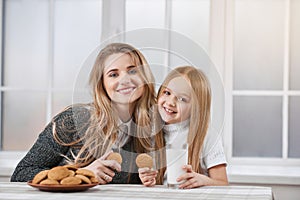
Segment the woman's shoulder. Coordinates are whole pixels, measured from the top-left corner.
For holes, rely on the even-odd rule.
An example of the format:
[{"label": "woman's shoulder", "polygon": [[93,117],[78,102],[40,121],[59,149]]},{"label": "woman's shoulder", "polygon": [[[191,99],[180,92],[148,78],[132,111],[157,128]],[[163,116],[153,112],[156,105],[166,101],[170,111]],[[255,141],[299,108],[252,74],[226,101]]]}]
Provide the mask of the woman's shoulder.
[{"label": "woman's shoulder", "polygon": [[74,104],[67,107],[62,111],[55,116],[53,117],[52,122],[58,125],[58,126],[62,126],[68,129],[72,129],[74,126],[83,125],[89,122],[90,117],[93,109],[92,104]]},{"label": "woman's shoulder", "polygon": [[90,104],[74,104],[67,107],[62,111],[57,114],[53,119],[54,120],[59,120],[63,118],[64,119],[71,118],[76,119],[89,118],[91,114],[92,109],[92,105]]}]

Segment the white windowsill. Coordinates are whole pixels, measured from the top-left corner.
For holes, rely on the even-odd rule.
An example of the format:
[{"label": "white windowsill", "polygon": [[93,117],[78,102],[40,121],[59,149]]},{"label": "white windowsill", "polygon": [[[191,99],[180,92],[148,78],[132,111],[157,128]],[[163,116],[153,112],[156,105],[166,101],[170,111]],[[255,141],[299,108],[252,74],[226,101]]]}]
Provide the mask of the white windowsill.
[{"label": "white windowsill", "polygon": [[252,166],[244,165],[231,165],[227,167],[228,178],[230,183],[247,183],[251,184],[252,183],[261,184],[284,185],[300,185],[300,166],[298,167],[284,166],[266,166],[250,165]]},{"label": "white windowsill", "polygon": [[[227,165],[227,171],[230,184],[231,183],[264,184],[268,184],[281,185],[279,184],[288,185],[300,185],[300,167],[280,166],[265,166],[243,165]],[[23,157],[27,152],[0,151],[0,177],[10,177],[14,169],[18,163]]]},{"label": "white windowsill", "polygon": [[23,158],[26,153],[26,152],[7,151],[6,151],[0,151],[0,176],[3,177],[10,177],[19,161]]}]

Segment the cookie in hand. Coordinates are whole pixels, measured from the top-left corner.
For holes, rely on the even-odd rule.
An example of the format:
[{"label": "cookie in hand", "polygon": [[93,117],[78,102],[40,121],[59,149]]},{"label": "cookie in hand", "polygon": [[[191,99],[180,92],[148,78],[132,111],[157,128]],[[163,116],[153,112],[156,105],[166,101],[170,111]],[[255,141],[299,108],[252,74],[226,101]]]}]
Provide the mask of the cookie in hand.
[{"label": "cookie in hand", "polygon": [[121,154],[116,152],[111,152],[113,153],[110,153],[108,157],[107,156],[106,160],[114,160],[118,162],[120,165],[122,162],[122,158]]},{"label": "cookie in hand", "polygon": [[139,154],[136,159],[136,163],[139,168],[143,168],[148,167],[150,170],[153,166],[153,160],[151,156],[145,153],[141,154]]}]

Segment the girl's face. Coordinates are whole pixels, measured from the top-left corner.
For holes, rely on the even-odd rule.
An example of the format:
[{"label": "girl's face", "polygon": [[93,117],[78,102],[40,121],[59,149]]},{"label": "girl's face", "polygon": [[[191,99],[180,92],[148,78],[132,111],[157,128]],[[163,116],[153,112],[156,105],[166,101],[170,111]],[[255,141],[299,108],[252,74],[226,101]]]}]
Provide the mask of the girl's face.
[{"label": "girl's face", "polygon": [[191,111],[192,90],[190,85],[186,79],[182,77],[177,77],[173,79],[172,79],[163,91],[159,97],[158,102],[158,109],[161,116],[163,120],[167,124],[171,124],[181,122],[186,120],[190,117]]},{"label": "girl's face", "polygon": [[144,82],[141,77],[138,71],[138,67],[134,64],[131,58],[128,54],[118,53],[117,54],[113,54],[109,56],[106,60],[104,64],[103,83],[107,93],[110,98],[112,102],[119,104],[130,104],[134,102],[142,96],[144,89]]}]

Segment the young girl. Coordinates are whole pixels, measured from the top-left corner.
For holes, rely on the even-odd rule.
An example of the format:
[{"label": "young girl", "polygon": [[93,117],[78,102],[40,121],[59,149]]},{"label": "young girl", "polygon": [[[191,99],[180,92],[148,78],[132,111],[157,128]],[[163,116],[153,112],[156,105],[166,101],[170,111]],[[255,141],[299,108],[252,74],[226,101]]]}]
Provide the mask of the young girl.
[{"label": "young girl", "polygon": [[[154,136],[155,146],[153,146],[153,139],[150,135],[151,114],[149,114],[149,110],[156,102],[153,76],[149,67],[143,55],[136,49],[128,44],[118,43],[113,43],[102,49],[98,55],[90,75],[90,81],[93,97],[93,102],[85,105],[74,105],[67,108],[56,116],[53,119],[41,133],[33,146],[17,166],[11,178],[11,181],[29,181],[39,172],[59,165],[72,164],[92,170],[95,174],[101,184],[112,183],[141,183],[137,171],[135,163],[135,157],[136,153],[148,152],[156,149],[158,150],[163,147],[163,136],[161,132]],[[105,160],[112,149],[118,149],[123,157],[123,161],[122,166],[114,160]],[[163,179],[163,171],[161,169],[157,178],[158,183],[162,183]],[[162,154],[158,154],[157,159],[161,159]],[[121,127],[126,127],[126,131]]]},{"label": "young girl", "polygon": [[[210,85],[205,75],[199,70],[190,66],[183,67],[179,67],[170,72],[158,92],[158,109],[161,117],[165,124],[163,129],[165,141],[167,145],[181,146],[186,143],[189,145],[188,152],[188,165],[182,166],[186,173],[177,178],[178,182],[184,181],[178,188],[193,188],[208,185],[228,185],[226,170],[226,161],[220,137],[217,137],[209,131],[211,96]],[[155,183],[155,179],[157,172],[149,171],[146,169],[140,169],[140,178],[145,186],[153,186]]]}]

